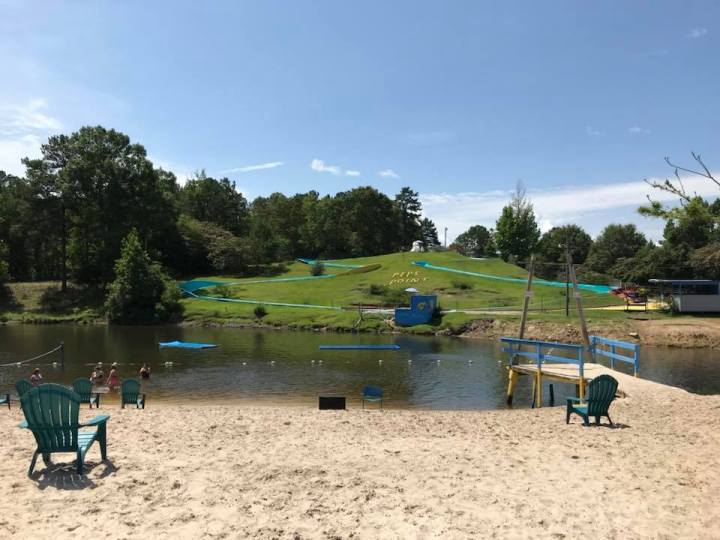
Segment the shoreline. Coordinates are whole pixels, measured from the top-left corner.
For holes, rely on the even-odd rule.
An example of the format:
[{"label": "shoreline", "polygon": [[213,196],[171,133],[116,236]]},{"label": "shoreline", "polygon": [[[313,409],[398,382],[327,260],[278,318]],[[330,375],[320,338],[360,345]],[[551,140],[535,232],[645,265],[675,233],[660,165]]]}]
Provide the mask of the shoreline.
[{"label": "shoreline", "polygon": [[[720,537],[720,510],[712,496],[720,490],[720,414],[720,396],[698,396],[677,388],[618,374],[625,397],[616,399],[610,410],[615,426],[583,427],[576,416],[566,426],[563,408],[463,411],[372,410],[322,411],[307,407],[248,406],[235,404],[179,405],[150,403],[146,410],[101,407],[99,414],[108,414],[108,462],[101,462],[97,447],[89,449],[86,476],[74,474],[70,455],[57,455],[50,470],[40,460],[33,478],[25,476],[35,442],[29,433],[15,427],[23,416],[17,408],[0,413],[1,449],[0,474],[6,483],[6,497],[0,498],[0,534],[6,538],[38,537],[71,538],[87,536],[178,538],[305,538],[510,537],[565,538],[575,536],[613,538]],[[97,414],[82,408],[82,420]]]},{"label": "shoreline", "polygon": [[[634,317],[593,321],[591,314],[588,325],[589,333],[623,341],[637,342],[641,345],[678,348],[720,348],[720,317],[686,316],[655,319],[639,314]],[[214,321],[188,320],[159,324],[163,326],[254,329],[297,332],[392,335],[417,335],[471,339],[496,340],[502,336],[511,336],[517,333],[519,321],[516,317],[494,317],[484,316],[466,321],[456,326],[451,325],[443,328],[438,328],[428,325],[405,329],[398,327],[384,329],[370,328],[350,329],[316,325],[299,326],[266,324],[229,319]],[[526,338],[565,343],[580,343],[582,338],[577,321],[552,321],[535,319],[531,316],[526,329]],[[12,320],[0,321],[0,325],[20,325],[24,324],[43,325],[65,324],[70,325],[108,325],[104,319],[77,320],[45,320]]]}]

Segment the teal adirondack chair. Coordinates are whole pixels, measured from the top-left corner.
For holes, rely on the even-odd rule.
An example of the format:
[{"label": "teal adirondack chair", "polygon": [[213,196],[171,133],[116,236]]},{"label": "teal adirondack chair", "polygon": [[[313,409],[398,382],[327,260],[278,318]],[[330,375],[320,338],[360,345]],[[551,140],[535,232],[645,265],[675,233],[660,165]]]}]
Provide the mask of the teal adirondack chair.
[{"label": "teal adirondack chair", "polygon": [[20,398],[29,390],[33,388],[32,384],[28,381],[24,379],[16,381],[15,387],[19,397]]},{"label": "teal adirondack chair", "polygon": [[135,404],[137,408],[145,409],[145,394],[140,393],[141,387],[139,382],[135,379],[126,379],[122,381],[121,388],[121,408],[124,408],[126,404]]},{"label": "teal adirondack chair", "polygon": [[3,394],[5,395],[0,395],[0,405],[7,403],[8,409],[10,409],[10,394]]},{"label": "teal adirondack chair", "polygon": [[[45,465],[50,466],[50,454],[75,452],[77,456],[77,473],[82,475],[85,455],[95,440],[99,443],[102,460],[107,459],[106,436],[106,423],[110,416],[100,415],[83,424],[79,422],[80,397],[70,389],[57,384],[45,384],[27,391],[21,398],[21,406],[26,419],[18,427],[29,429],[35,437],[37,448],[33,456],[28,473],[32,475],[38,455],[42,455]],[[80,428],[97,427],[95,431],[80,431]]]},{"label": "teal adirondack chair", "polygon": [[99,409],[100,399],[100,393],[92,393],[92,384],[88,379],[82,378],[78,378],[73,381],[72,387],[75,393],[79,394],[81,403],[88,403],[90,409],[94,405]]},{"label": "teal adirondack chair", "polygon": [[566,423],[568,423],[572,413],[577,414],[583,418],[585,425],[589,425],[589,417],[595,417],[596,424],[600,425],[600,418],[604,416],[608,418],[610,425],[614,425],[608,413],[609,406],[615,398],[618,385],[618,381],[610,375],[600,375],[592,380],[588,385],[586,399],[581,400],[580,398],[572,397],[567,397],[567,406]]}]

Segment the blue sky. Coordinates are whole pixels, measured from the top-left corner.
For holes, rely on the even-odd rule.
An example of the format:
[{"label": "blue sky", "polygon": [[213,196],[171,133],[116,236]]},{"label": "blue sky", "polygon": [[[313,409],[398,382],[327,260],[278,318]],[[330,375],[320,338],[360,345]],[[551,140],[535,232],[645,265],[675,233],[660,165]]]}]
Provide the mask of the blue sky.
[{"label": "blue sky", "polygon": [[[713,170],[720,170],[720,2],[560,2],[398,1],[96,2],[39,2],[0,0],[0,169],[20,173],[19,157],[37,154],[39,145],[49,135],[96,123],[121,130],[146,147],[152,160],[182,177],[204,167],[210,175],[229,176],[247,196],[315,190],[328,193],[370,184],[391,195],[407,184],[422,193],[426,212],[451,238],[473,223],[492,225],[517,182],[522,181],[533,199],[542,228],[575,221],[594,234],[612,221],[634,221],[654,239],[660,235],[661,223],[641,218],[633,211],[649,191],[641,180],[670,174],[663,157],[689,164],[691,150],[701,153]],[[707,195],[716,194],[707,183],[694,186]]]}]

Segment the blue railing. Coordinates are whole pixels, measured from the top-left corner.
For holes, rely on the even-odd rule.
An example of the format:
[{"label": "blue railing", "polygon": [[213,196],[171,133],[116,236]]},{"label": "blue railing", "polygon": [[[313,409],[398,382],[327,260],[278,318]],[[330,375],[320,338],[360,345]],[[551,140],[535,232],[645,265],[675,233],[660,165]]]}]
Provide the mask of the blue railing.
[{"label": "blue railing", "polygon": [[[523,339],[502,337],[500,341],[507,346],[501,349],[508,354],[508,366],[516,365],[515,359],[518,357],[530,359],[531,363],[536,364],[539,371],[542,371],[542,364],[546,362],[552,362],[573,364],[578,365],[580,378],[584,379],[584,347],[580,345],[569,344]],[[561,351],[570,351],[573,356],[562,356],[552,353],[556,350]]]},{"label": "blue railing", "polygon": [[[633,365],[633,370],[634,376],[638,376],[639,366],[639,357],[640,345],[638,344],[613,340],[597,336],[591,336],[590,341],[590,348],[596,360],[600,356],[605,357],[610,359],[610,367],[615,370],[615,361],[625,362]],[[618,350],[629,352],[631,354],[623,354]]]}]

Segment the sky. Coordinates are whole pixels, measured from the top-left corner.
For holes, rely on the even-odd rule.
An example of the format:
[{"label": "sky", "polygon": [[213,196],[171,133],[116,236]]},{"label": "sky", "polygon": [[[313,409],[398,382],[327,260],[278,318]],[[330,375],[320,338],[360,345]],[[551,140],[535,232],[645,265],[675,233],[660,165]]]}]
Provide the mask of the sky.
[{"label": "sky", "polygon": [[[692,165],[691,150],[700,153],[712,171],[720,168],[720,1],[489,2],[473,1],[340,1],[318,0],[59,2],[0,0],[0,170],[22,175],[21,157],[39,155],[40,144],[53,134],[71,132],[86,124],[113,127],[144,145],[155,164],[174,171],[181,182],[201,168],[214,177],[228,176],[248,199],[278,191],[290,194],[314,189],[326,195],[369,184],[392,196],[407,184],[420,193],[425,215],[434,220],[442,237],[446,226],[449,241],[472,224],[492,226],[519,181],[526,187],[542,229],[575,222],[595,236],[610,222],[633,222],[653,240],[662,237],[662,222],[638,216],[636,209],[652,191],[643,180],[672,175],[664,156],[684,165]],[[709,182],[694,182],[697,193],[717,197],[718,189]]]}]

